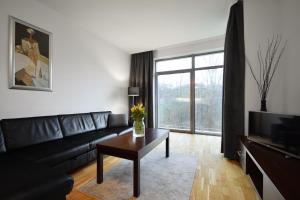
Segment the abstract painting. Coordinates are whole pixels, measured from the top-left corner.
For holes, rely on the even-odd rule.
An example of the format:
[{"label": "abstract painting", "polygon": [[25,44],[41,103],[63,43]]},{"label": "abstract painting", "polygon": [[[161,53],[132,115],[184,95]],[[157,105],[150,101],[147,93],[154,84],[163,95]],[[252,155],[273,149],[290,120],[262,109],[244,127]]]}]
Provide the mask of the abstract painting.
[{"label": "abstract painting", "polygon": [[14,17],[10,17],[10,79],[9,77],[10,84],[10,88],[15,89],[37,90],[46,91],[52,91],[52,55],[51,57],[52,49],[52,34],[49,32],[38,27],[25,22]]}]

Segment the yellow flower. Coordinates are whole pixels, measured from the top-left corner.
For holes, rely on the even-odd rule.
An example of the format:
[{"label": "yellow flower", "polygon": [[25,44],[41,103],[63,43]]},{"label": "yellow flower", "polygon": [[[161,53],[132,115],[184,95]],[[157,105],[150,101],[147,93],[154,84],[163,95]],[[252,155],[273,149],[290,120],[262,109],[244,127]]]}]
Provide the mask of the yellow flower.
[{"label": "yellow flower", "polygon": [[138,103],[138,104],[133,106],[130,110],[131,110],[131,114],[133,115],[131,115],[134,120],[142,120],[140,119],[144,118],[145,114],[145,109],[142,103]]}]

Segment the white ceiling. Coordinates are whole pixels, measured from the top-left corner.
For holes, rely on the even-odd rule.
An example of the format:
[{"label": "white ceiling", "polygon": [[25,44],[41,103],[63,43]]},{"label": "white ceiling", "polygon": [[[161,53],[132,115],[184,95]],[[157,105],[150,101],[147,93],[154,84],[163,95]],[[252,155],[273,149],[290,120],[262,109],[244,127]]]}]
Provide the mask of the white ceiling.
[{"label": "white ceiling", "polygon": [[37,0],[40,2],[62,14],[90,32],[110,42],[129,53],[133,53],[157,49],[162,47],[204,39],[224,34],[226,27],[227,17],[232,0]]}]

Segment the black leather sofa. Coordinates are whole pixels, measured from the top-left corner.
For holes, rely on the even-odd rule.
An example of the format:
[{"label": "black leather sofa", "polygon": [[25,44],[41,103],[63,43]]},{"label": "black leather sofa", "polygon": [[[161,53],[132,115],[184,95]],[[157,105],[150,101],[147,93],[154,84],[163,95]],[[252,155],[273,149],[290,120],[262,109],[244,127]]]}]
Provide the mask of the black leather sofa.
[{"label": "black leather sofa", "polygon": [[121,134],[130,130],[129,126],[119,127],[108,127],[109,116],[112,112],[107,111],[105,112],[100,112],[39,117],[11,119],[5,119],[1,120],[0,136],[0,200],[18,200],[47,199],[56,200],[65,199],[65,196],[72,190],[73,184],[73,178],[66,174],[96,159],[96,144],[101,141]]}]

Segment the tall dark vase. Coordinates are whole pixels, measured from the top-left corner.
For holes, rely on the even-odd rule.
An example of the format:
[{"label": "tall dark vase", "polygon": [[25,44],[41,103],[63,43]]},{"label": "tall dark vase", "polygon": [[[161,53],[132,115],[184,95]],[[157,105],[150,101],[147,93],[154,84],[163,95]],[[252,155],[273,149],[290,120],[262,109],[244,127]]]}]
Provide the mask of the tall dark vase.
[{"label": "tall dark vase", "polygon": [[266,100],[264,99],[262,100],[261,101],[261,106],[260,111],[262,111],[266,112],[267,111]]}]

